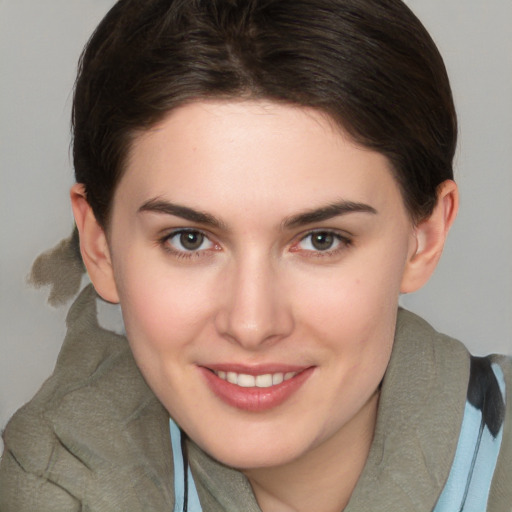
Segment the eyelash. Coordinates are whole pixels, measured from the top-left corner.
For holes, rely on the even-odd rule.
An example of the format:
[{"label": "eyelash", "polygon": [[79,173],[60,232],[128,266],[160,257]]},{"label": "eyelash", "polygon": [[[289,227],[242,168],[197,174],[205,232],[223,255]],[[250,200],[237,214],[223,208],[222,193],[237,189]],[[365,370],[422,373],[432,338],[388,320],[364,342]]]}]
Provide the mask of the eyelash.
[{"label": "eyelash", "polygon": [[[303,252],[308,255],[304,257],[334,257],[354,244],[351,238],[336,231],[325,229],[317,229],[308,232],[290,247],[290,252]],[[189,259],[206,256],[210,248],[206,249],[190,250],[184,249],[182,250],[176,249],[170,244],[170,240],[187,233],[201,235],[206,240],[210,242],[214,248],[213,250],[220,250],[220,246],[216,242],[212,241],[208,235],[202,231],[197,229],[183,229],[183,228],[171,232],[162,237],[158,241],[159,245],[167,252],[171,254],[178,259]],[[315,235],[321,235],[332,236],[335,241],[339,242],[339,246],[333,249],[319,250],[302,250],[297,247],[300,243]]]},{"label": "eyelash", "polygon": [[[338,244],[338,246],[332,249],[320,250],[308,250],[304,251],[307,257],[321,258],[324,257],[333,257],[338,255],[353,245],[353,240],[345,234],[342,234],[334,230],[324,229],[317,229],[308,232],[303,236],[291,247],[291,252],[298,252],[302,250],[295,247],[300,243],[316,235],[322,235],[331,236]],[[312,241],[310,241],[310,245],[313,245]]]},{"label": "eyelash", "polygon": [[204,239],[201,244],[206,240],[210,242],[215,248],[214,250],[218,250],[219,245],[211,241],[209,236],[201,230],[195,229],[183,229],[183,228],[171,232],[162,237],[158,241],[160,246],[167,252],[171,254],[178,259],[190,259],[205,256],[205,252],[210,249],[187,250],[187,249],[180,250],[173,247],[170,242],[174,238],[187,234],[194,234],[202,236]]}]

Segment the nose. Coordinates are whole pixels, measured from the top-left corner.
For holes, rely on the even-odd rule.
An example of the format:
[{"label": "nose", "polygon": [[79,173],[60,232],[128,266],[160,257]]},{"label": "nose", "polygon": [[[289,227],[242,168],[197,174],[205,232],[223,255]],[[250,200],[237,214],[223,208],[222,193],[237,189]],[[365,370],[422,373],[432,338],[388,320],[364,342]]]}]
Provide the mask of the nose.
[{"label": "nose", "polygon": [[216,319],[216,328],[221,335],[249,350],[258,350],[289,336],[293,329],[294,323],[291,306],[291,302],[282,279],[279,275],[279,268],[275,268],[271,261],[262,257],[248,259],[236,265],[231,269],[224,283],[224,297],[221,298]]}]

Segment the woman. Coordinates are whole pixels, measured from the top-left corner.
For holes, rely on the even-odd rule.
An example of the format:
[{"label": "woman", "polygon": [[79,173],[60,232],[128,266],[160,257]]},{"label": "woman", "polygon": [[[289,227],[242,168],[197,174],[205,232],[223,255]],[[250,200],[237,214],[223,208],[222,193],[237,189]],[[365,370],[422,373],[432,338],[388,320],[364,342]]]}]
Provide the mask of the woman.
[{"label": "woman", "polygon": [[[116,4],[97,29],[83,56],[75,91],[73,115],[76,183],[70,192],[82,257],[94,287],[85,288],[69,312],[67,336],[53,376],[7,426],[0,478],[1,510],[264,510],[510,510],[511,433],[505,403],[511,363],[503,358],[475,359],[459,343],[441,335],[416,316],[398,309],[398,295],[420,289],[434,270],[459,204],[451,167],[456,139],[456,119],[443,61],[425,30],[404,4],[394,0],[226,1],[125,0]],[[104,302],[121,304],[126,335],[112,332],[97,316]]]}]

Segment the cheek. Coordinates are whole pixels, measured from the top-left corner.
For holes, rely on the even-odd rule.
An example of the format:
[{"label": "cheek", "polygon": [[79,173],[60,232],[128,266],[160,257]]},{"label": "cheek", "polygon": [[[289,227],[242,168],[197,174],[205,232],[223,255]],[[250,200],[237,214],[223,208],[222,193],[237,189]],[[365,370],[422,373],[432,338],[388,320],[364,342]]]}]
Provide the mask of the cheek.
[{"label": "cheek", "polygon": [[137,258],[126,258],[131,263],[126,263],[117,277],[120,299],[127,333],[134,352],[151,351],[159,353],[174,350],[178,347],[193,342],[204,327],[206,318],[211,315],[211,308],[215,301],[211,299],[211,282],[204,276],[177,271],[171,271],[168,267],[146,260],[144,265],[137,265]]},{"label": "cheek", "polygon": [[365,338],[369,337],[383,319],[395,316],[398,302],[399,282],[397,270],[382,264],[380,272],[372,272],[368,266],[362,271],[352,268],[339,273],[327,276],[322,280],[314,280],[309,283],[303,283],[304,292],[298,296],[296,309],[300,311],[300,315],[311,326],[323,333],[323,337],[330,338],[340,336],[350,340],[362,342]]},{"label": "cheek", "polygon": [[[186,279],[181,280],[178,274],[157,275],[147,268],[143,271],[138,266],[138,272],[132,272],[128,265],[121,277],[123,281],[120,295],[127,336],[134,357],[138,366],[149,385],[171,414],[178,418],[181,409],[191,402],[196,395],[194,387],[191,389],[190,371],[197,355],[198,340],[204,338],[203,333],[209,326],[207,319],[211,317],[210,306],[213,302],[205,299],[206,292]],[[190,398],[183,399],[189,394]]]},{"label": "cheek", "polygon": [[351,260],[320,280],[318,277],[305,276],[302,285],[303,292],[297,306],[306,329],[311,335],[323,342],[335,356],[332,360],[332,364],[338,364],[337,373],[351,376],[354,381],[368,380],[368,385],[378,384],[388,363],[394,337],[399,291],[404,259],[401,252],[388,247],[359,254],[357,259]]}]

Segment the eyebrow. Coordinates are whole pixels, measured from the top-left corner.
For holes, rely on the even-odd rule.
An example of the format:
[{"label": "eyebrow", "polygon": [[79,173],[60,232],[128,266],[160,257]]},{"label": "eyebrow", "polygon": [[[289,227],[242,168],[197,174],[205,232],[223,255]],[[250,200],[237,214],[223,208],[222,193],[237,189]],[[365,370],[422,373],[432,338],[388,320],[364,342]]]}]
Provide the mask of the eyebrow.
[{"label": "eyebrow", "polygon": [[150,212],[166,214],[182,218],[193,222],[220,229],[227,229],[224,223],[212,215],[207,213],[203,212],[184,206],[172,203],[158,198],[154,198],[146,202],[139,208],[138,212]]},{"label": "eyebrow", "polygon": [[342,215],[352,213],[361,213],[378,214],[377,210],[371,206],[363,203],[342,200],[338,202],[319,208],[303,212],[288,218],[283,221],[282,226],[286,229],[300,227],[309,224],[326,220]]},{"label": "eyebrow", "polygon": [[[281,224],[283,229],[288,229],[300,227],[305,225],[330,219],[342,215],[352,213],[363,213],[378,214],[377,210],[371,206],[363,203],[348,201],[343,200],[323,207],[306,211],[285,219]],[[153,198],[144,203],[138,210],[140,212],[150,212],[170,215],[182,218],[190,221],[219,229],[227,229],[225,223],[213,216],[213,215],[157,198]]]}]

